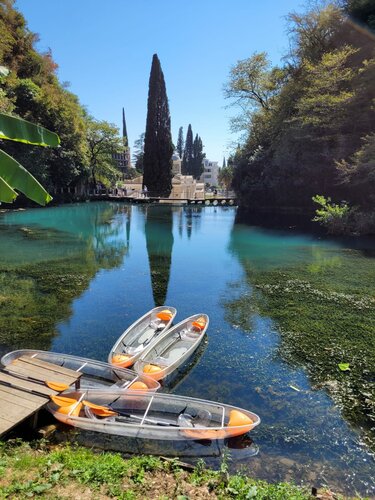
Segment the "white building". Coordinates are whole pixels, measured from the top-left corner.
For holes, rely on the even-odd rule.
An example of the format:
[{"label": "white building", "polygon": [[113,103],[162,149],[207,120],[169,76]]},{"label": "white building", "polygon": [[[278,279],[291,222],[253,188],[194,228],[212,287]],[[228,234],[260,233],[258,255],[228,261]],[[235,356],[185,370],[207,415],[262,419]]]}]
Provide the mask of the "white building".
[{"label": "white building", "polygon": [[203,185],[218,186],[218,180],[219,168],[218,163],[217,161],[213,161],[206,159],[203,160],[203,165],[204,169],[202,174],[199,180],[205,184]]}]

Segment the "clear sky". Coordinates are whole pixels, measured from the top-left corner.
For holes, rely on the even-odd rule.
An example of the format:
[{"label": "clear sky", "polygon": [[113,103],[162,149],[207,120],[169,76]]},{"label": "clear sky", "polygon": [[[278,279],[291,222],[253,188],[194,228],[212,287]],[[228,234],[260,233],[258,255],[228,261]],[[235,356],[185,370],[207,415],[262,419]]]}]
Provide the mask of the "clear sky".
[{"label": "clear sky", "polygon": [[224,108],[229,103],[224,99],[222,89],[232,65],[258,51],[267,51],[273,64],[278,64],[288,47],[285,17],[289,12],[302,9],[302,0],[144,0],[16,0],[16,6],[25,16],[30,30],[39,34],[38,50],[44,51],[50,48],[55,61],[59,66],[58,75],[61,82],[69,81],[71,91],[78,95],[81,102],[95,118],[112,122],[121,128],[123,106],[125,110],[130,147],[145,129],[147,106],[148,83],[153,53],[158,54],[164,74],[170,106],[173,139],[176,144],[179,126],[183,126],[185,137],[188,124],[192,124],[193,134],[201,135],[207,158],[222,163],[223,156],[227,157],[237,137],[230,132],[229,119],[236,111]]}]

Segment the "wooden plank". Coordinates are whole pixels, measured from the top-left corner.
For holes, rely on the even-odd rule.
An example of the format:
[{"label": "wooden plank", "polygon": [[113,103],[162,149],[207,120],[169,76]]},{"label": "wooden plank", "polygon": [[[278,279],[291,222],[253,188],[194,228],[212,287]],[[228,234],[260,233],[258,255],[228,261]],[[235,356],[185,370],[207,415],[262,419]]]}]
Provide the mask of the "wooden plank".
[{"label": "wooden plank", "polygon": [[3,419],[0,419],[0,435],[1,435],[10,430],[14,425],[12,422],[9,422]]},{"label": "wooden plank", "polygon": [[35,410],[31,410],[20,406],[11,402],[7,402],[6,408],[0,407],[0,419],[4,419],[8,421],[11,421],[16,423],[33,414]]},{"label": "wooden plank", "polygon": [[0,382],[6,383],[16,387],[23,390],[30,391],[35,391],[39,393],[38,395],[44,395],[48,396],[55,395],[59,392],[53,390],[46,386],[33,382],[19,378],[13,376],[3,372],[0,372]]},{"label": "wooden plank", "polygon": [[[21,397],[30,401],[40,401],[41,403],[44,401],[48,401],[50,397],[46,396],[41,396],[27,392],[23,391],[23,390],[8,386],[0,383],[0,391],[3,392],[7,392],[21,396],[23,396]],[[1,402],[1,397],[0,400]]]},{"label": "wooden plank", "polygon": [[21,357],[8,366],[16,365],[24,367],[33,371],[47,372],[51,374],[55,374],[56,377],[68,378],[74,381],[82,375],[81,373],[73,370],[69,370],[69,373],[65,373],[68,369],[64,369],[64,372],[62,372],[58,369],[62,367],[60,367],[51,363],[47,363],[39,360],[35,360],[32,358],[25,358]]},{"label": "wooden plank", "polygon": [[25,355],[17,359],[19,359],[33,365],[47,368],[60,374],[75,377],[75,381],[82,376],[82,372],[77,372],[71,369],[66,368],[52,363],[41,360],[36,357],[32,357]]},{"label": "wooden plank", "polygon": [[48,402],[48,398],[42,398],[36,395],[32,395],[34,399],[31,400],[24,397],[26,393],[12,388],[4,388],[8,390],[5,390],[2,388],[6,386],[0,386],[0,401],[1,403],[5,402],[5,408],[7,404],[7,402],[17,404],[21,407],[26,408],[34,412],[41,405],[43,405]]},{"label": "wooden plank", "polygon": [[48,380],[58,382],[64,383],[68,385],[72,384],[76,381],[77,377],[62,375],[44,368],[39,368],[35,366],[27,364],[20,360],[16,360],[15,362],[5,367],[4,370],[9,373],[13,373],[27,378],[32,378],[43,382]]},{"label": "wooden plank", "polygon": [[27,356],[23,356],[6,367],[4,371],[0,371],[0,435],[6,432],[27,418],[31,416],[48,402],[49,396],[58,394],[58,392],[51,389],[42,383],[32,381],[31,378],[37,379],[43,382],[48,380],[65,383],[70,385],[80,379],[82,373]]}]

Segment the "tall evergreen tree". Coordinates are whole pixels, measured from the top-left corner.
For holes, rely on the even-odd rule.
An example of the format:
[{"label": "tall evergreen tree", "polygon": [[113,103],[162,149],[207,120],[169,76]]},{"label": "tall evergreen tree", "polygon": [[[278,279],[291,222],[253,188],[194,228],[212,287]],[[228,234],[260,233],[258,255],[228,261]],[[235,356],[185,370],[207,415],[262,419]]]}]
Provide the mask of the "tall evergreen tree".
[{"label": "tall evergreen tree", "polygon": [[153,57],[149,83],[148,104],[145,138],[143,165],[144,170],[143,181],[143,186],[147,186],[148,191],[151,195],[158,196],[168,197],[172,189],[172,162],[173,146],[170,127],[170,117],[168,101],[163,73],[161,67],[157,54],[154,54]]},{"label": "tall evergreen tree", "polygon": [[223,162],[222,167],[223,169],[226,168],[226,160],[224,156],[223,158]]},{"label": "tall evergreen tree", "polygon": [[123,143],[125,148],[128,147],[128,139],[126,123],[125,114],[124,108],[122,108],[122,121],[123,131],[122,129],[123,135]]},{"label": "tall evergreen tree", "polygon": [[183,133],[183,129],[182,125],[179,129],[178,136],[177,145],[176,149],[178,153],[180,158],[182,159],[184,150],[184,144]]},{"label": "tall evergreen tree", "polygon": [[193,151],[192,168],[191,173],[194,177],[195,179],[199,179],[203,171],[203,160],[205,156],[205,153],[203,153],[203,144],[201,139],[197,134],[194,140],[193,147]]},{"label": "tall evergreen tree", "polygon": [[189,124],[186,137],[184,150],[182,162],[182,174],[185,175],[189,175],[193,172],[191,172],[192,168],[193,150],[193,134],[191,124]]}]

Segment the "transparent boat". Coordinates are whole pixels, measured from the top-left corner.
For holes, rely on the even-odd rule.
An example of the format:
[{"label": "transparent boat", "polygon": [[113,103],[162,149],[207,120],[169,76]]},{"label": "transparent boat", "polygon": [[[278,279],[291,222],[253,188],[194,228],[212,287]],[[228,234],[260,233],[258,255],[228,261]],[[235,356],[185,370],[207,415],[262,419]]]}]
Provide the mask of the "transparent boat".
[{"label": "transparent boat", "polygon": [[13,351],[5,355],[1,359],[2,366],[5,366],[7,371],[23,378],[39,378],[41,373],[40,367],[36,372],[32,362],[33,359],[50,363],[76,371],[83,372],[79,382],[81,388],[103,388],[156,391],[160,388],[160,384],[151,378],[137,375],[134,371],[122,368],[118,368],[107,363],[76,356],[45,351],[24,349]]},{"label": "transparent boat", "polygon": [[149,311],[126,329],[113,346],[108,357],[108,362],[116,366],[123,367],[127,367],[132,366],[145,350],[151,344],[170,327],[177,312],[174,307],[166,306],[160,306]]},{"label": "transparent boat", "polygon": [[146,375],[156,380],[161,380],[171,373],[185,362],[193,353],[202,341],[209,325],[209,317],[205,314],[196,314],[182,321],[158,337],[141,355],[134,367],[135,371],[140,375]]},{"label": "transparent boat", "polygon": [[178,440],[222,439],[242,435],[248,432],[260,423],[260,418],[255,413],[229,405],[188,397],[157,393],[113,391],[82,390],[66,393],[62,396],[52,396],[47,408],[58,420],[66,424],[82,429],[121,436],[151,439]]}]

